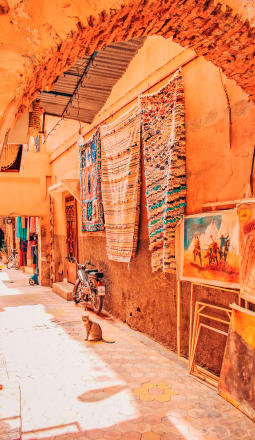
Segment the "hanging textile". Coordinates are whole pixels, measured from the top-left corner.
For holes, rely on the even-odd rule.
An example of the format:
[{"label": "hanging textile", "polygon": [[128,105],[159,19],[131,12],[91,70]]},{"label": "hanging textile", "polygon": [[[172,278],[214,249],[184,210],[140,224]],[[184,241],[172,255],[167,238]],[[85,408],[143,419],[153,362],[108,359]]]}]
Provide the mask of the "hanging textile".
[{"label": "hanging textile", "polygon": [[105,219],[106,237],[107,255],[110,260],[122,262],[130,262],[136,251],[138,231],[140,191],[140,105],[138,103],[116,121],[110,124],[101,127],[102,165],[102,191]]},{"label": "hanging textile", "polygon": [[30,234],[32,234],[36,233],[36,217],[32,216],[34,217],[30,217],[30,231],[29,229]]},{"label": "hanging textile", "polygon": [[99,131],[96,131],[92,138],[82,146],[80,148],[80,172],[81,194],[81,211],[82,219],[81,223],[82,231],[102,231],[104,228],[104,219],[102,199],[101,188],[101,151]]},{"label": "hanging textile", "polygon": [[38,236],[39,232],[39,217],[36,217],[36,233]]},{"label": "hanging textile", "polygon": [[26,217],[22,217],[21,220],[21,229],[20,238],[22,241],[26,241],[27,239],[27,225],[28,221]]},{"label": "hanging textile", "polygon": [[27,254],[28,242],[25,240],[21,240],[20,243],[20,265],[22,266],[26,266],[27,264]]},{"label": "hanging textile", "polygon": [[28,241],[27,248],[27,265],[30,266],[32,265],[32,242],[30,241]]},{"label": "hanging textile", "polygon": [[172,78],[167,85],[160,89],[157,93],[141,96],[142,116],[142,135],[144,147],[144,160],[148,225],[151,255],[152,271],[174,272],[176,268],[175,257],[175,229],[176,225],[183,215],[186,204],[185,143],[184,96],[183,79],[179,70]]},{"label": "hanging textile", "polygon": [[16,236],[19,238],[21,238],[22,230],[22,219],[21,217],[17,217],[16,228]]},{"label": "hanging textile", "polygon": [[29,114],[29,134],[34,137],[38,136],[39,130],[40,132],[41,122],[41,111],[40,102],[37,98],[36,100],[32,102],[32,110]]},{"label": "hanging textile", "polygon": [[13,144],[7,144],[2,147],[2,150],[0,156],[0,170],[3,171],[4,171],[10,168],[15,162],[16,161],[20,146],[21,145]]}]

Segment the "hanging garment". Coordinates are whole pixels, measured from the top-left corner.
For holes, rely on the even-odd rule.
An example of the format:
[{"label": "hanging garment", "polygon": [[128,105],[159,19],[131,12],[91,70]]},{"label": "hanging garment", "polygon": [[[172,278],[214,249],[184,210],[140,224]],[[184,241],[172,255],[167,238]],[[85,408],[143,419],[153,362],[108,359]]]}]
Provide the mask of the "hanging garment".
[{"label": "hanging garment", "polygon": [[121,262],[130,262],[136,251],[138,231],[140,191],[140,105],[138,103],[116,121],[100,128],[102,153],[102,194],[105,219],[107,254],[109,259]]},{"label": "hanging garment", "polygon": [[32,264],[32,242],[30,241],[28,241],[27,252],[27,262],[28,266],[31,266]]},{"label": "hanging garment", "polygon": [[26,233],[26,239],[28,242],[29,238],[29,225],[30,227],[29,217],[26,217],[25,219]]},{"label": "hanging garment", "polygon": [[21,238],[22,232],[22,219],[21,217],[17,217],[16,230],[16,236],[19,238]]},{"label": "hanging garment", "polygon": [[22,241],[26,241],[27,239],[27,218],[23,217],[22,218],[21,236],[20,237]]},{"label": "hanging garment", "polygon": [[32,245],[32,257],[33,265],[36,265],[37,264],[37,260],[38,250],[37,245]]},{"label": "hanging garment", "polygon": [[30,231],[29,229],[30,234],[36,233],[36,217],[30,217]]},{"label": "hanging garment", "polygon": [[26,266],[27,264],[27,254],[28,242],[26,241],[21,240],[20,243],[20,265],[22,266]]},{"label": "hanging garment", "polygon": [[36,231],[35,231],[38,236],[39,233],[39,218],[37,217],[35,217],[36,227]]},{"label": "hanging garment", "polygon": [[184,214],[186,203],[186,178],[185,161],[186,157],[185,140],[184,86],[181,74],[179,70],[172,78],[167,85],[160,89],[157,93],[141,96],[142,116],[142,136],[144,147],[144,159],[147,209],[152,271],[174,272],[176,268],[175,257],[175,226]]},{"label": "hanging garment", "polygon": [[101,148],[99,131],[96,131],[92,138],[81,147],[80,148],[80,173],[81,195],[81,213],[82,217],[81,222],[82,231],[100,231],[104,229],[104,218],[101,188]]}]

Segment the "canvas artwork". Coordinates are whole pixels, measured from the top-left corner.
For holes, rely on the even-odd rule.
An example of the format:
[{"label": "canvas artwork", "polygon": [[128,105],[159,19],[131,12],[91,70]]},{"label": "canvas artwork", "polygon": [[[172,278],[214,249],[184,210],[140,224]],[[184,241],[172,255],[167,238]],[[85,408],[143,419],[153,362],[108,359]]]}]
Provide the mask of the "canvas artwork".
[{"label": "canvas artwork", "polygon": [[243,204],[238,207],[239,230],[240,238],[240,294],[245,296],[251,302],[255,302],[255,204]]},{"label": "canvas artwork", "polygon": [[181,265],[181,279],[226,287],[230,287],[239,288],[239,230],[236,210],[230,210],[214,213],[208,213],[189,216],[185,217],[182,228]]},{"label": "canvas artwork", "polygon": [[249,310],[240,307],[232,303],[232,315],[223,361],[220,378],[218,386],[218,391],[220,395],[248,416],[255,422],[255,389],[254,385],[255,369],[255,313]]}]

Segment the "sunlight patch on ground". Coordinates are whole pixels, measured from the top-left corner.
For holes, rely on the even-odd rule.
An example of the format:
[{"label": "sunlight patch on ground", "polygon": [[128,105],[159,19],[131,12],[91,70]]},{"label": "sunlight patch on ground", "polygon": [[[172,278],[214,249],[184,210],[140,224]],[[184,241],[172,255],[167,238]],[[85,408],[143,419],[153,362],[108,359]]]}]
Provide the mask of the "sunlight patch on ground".
[{"label": "sunlight patch on ground", "polygon": [[[95,351],[94,346],[84,344],[84,329],[81,321],[81,328],[74,327],[57,312],[55,317],[44,305],[24,305],[13,307],[6,307],[1,315],[0,329],[3,336],[1,346],[8,362],[8,371],[15,371],[16,379],[22,383],[22,397],[23,431],[27,431],[44,429],[61,425],[62,434],[66,425],[69,433],[73,424],[83,430],[106,428],[134,418],[139,416],[130,399],[130,392],[127,387],[126,382],[121,379]],[[97,395],[96,399],[87,398],[92,392]]]},{"label": "sunlight patch on ground", "polygon": [[30,440],[34,438],[39,439],[45,439],[49,438],[56,437],[56,440],[60,436],[68,434],[74,434],[80,432],[79,425],[78,427],[76,423],[72,423],[68,425],[57,426],[43,429],[31,432],[23,433],[22,438],[22,440]]},{"label": "sunlight patch on ground", "polygon": [[15,286],[15,282],[20,281],[21,281],[20,276],[24,273],[20,274],[18,270],[16,274],[15,272],[15,276],[9,271],[0,271],[0,297],[3,296],[9,296],[13,295],[24,294],[24,288],[30,287],[29,284],[27,276],[24,281],[27,282],[27,286],[25,285],[23,280],[22,287],[23,288],[18,287],[18,288],[13,286]]},{"label": "sunlight patch on ground", "polygon": [[[168,419],[179,432],[179,433],[183,435],[184,439],[189,440],[209,440],[208,436],[200,432],[202,431],[195,428],[183,418],[182,417],[169,415]],[[215,440],[212,438],[210,438],[210,440]]]},{"label": "sunlight patch on ground", "polygon": [[0,271],[0,280],[1,286],[2,288],[2,284],[1,281],[11,280],[10,279],[10,277],[7,271]]}]

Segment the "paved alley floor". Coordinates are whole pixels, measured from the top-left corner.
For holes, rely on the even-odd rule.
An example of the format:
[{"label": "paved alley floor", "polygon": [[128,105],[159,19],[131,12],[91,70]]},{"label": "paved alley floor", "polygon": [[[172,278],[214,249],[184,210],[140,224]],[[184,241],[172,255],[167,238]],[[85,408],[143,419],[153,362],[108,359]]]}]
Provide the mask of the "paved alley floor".
[{"label": "paved alley floor", "polygon": [[84,342],[85,333],[81,318],[83,311],[82,307],[66,301],[56,295],[48,288],[28,285],[28,276],[19,271],[0,271],[0,382],[5,386],[0,392],[0,440],[33,440],[37,439],[66,440],[211,440],[221,439],[242,440],[255,439],[255,424],[212,390],[189,375],[185,364],[177,360],[177,356],[143,335],[130,329],[126,325],[107,317],[98,317],[91,313],[91,317],[102,325],[104,339],[115,340],[115,344]]}]

